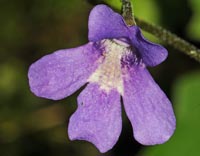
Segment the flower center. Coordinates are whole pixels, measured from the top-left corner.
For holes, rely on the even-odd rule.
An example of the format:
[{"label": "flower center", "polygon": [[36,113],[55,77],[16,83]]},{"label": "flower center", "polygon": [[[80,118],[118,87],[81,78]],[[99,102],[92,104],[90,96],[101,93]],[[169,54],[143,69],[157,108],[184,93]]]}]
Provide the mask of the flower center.
[{"label": "flower center", "polygon": [[124,90],[122,76],[122,66],[121,61],[122,57],[131,53],[130,45],[120,40],[114,39],[112,40],[106,39],[101,41],[101,45],[102,45],[104,50],[103,53],[103,57],[100,58],[99,62],[101,62],[99,66],[91,76],[89,77],[88,82],[98,83],[100,87],[100,89],[104,90],[108,93],[110,90],[115,89],[122,95],[123,95]]}]

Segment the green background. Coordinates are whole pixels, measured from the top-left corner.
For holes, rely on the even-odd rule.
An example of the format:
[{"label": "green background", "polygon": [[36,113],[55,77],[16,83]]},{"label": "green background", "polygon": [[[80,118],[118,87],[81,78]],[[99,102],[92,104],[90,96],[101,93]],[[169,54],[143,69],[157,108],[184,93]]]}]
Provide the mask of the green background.
[{"label": "green background", "polygon": [[[87,24],[89,13],[93,6],[102,1],[87,0],[0,0],[0,18],[1,22],[0,27],[0,156],[7,156],[84,156],[132,156],[136,155],[141,156],[186,156],[190,155],[194,156],[199,155],[200,137],[200,68],[199,64],[185,55],[162,43],[169,50],[169,56],[167,60],[159,66],[149,69],[155,79],[171,100],[175,109],[175,113],[177,118],[177,129],[170,141],[162,145],[147,147],[143,146],[136,142],[132,136],[132,129],[128,120],[123,111],[123,130],[119,140],[113,149],[107,153],[102,155],[98,151],[92,144],[82,141],[69,141],[67,133],[67,127],[70,116],[76,109],[76,98],[79,93],[79,91],[72,95],[72,96],[60,101],[53,101],[36,97],[30,92],[28,84],[27,73],[29,66],[35,61],[41,57],[58,49],[75,47],[88,43],[87,36],[88,31]],[[185,39],[200,47],[200,0],[134,0],[134,12],[136,16],[149,22],[160,25],[175,33]],[[120,9],[120,0],[106,0],[114,9]],[[160,43],[158,39],[147,33],[144,34],[151,40]]]}]

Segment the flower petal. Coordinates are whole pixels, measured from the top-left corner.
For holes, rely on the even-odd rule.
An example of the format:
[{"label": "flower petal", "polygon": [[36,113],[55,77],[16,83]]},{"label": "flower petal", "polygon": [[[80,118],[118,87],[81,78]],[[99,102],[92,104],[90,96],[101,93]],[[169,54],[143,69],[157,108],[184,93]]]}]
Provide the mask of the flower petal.
[{"label": "flower petal", "polygon": [[39,60],[32,64],[29,70],[28,76],[29,80],[29,84],[32,92],[38,96],[50,99],[58,100],[68,96],[74,92],[86,83],[86,81],[91,74],[97,67],[97,63],[95,63],[102,53],[98,50],[98,46],[93,43],[89,43],[85,45],[77,48],[61,50],[57,51],[52,54],[43,57]]},{"label": "flower petal", "polygon": [[98,84],[93,83],[88,85],[78,97],[78,108],[76,112],[71,116],[69,125],[68,130],[70,140],[86,140],[92,143],[103,153],[107,151],[113,147],[117,141],[120,134],[122,125],[121,116],[120,94],[117,91],[113,90],[108,93],[101,89]]},{"label": "flower petal", "polygon": [[155,44],[151,42],[150,42],[144,38],[138,26],[133,26],[128,29],[130,30],[129,37],[131,41],[133,47],[142,59],[144,63],[148,66],[155,66],[159,64],[165,60],[167,58],[168,54],[167,50],[163,47],[161,45]]},{"label": "flower petal", "polygon": [[117,13],[116,13],[110,8],[105,5],[97,5],[91,12],[89,18],[89,40],[94,42],[99,41],[103,39],[123,38],[127,39],[128,43],[130,38],[133,47],[146,65],[149,66],[155,66],[159,64],[164,61],[167,57],[168,53],[166,49],[160,45],[150,42],[143,37],[139,27],[135,26],[130,27],[126,25],[121,15]]},{"label": "flower petal", "polygon": [[120,38],[124,37],[128,37],[128,30],[121,15],[117,13],[116,13],[110,8],[105,5],[97,5],[91,12],[89,18],[89,40],[95,42],[103,39]]},{"label": "flower petal", "polygon": [[169,139],[173,133],[175,129],[175,117],[173,111],[172,106],[170,102],[164,93],[154,81],[148,71],[143,67],[138,66],[125,71],[127,74],[124,78],[124,94],[123,99],[127,115],[131,122],[133,128],[134,134],[135,139],[142,144],[146,145],[150,145],[159,144],[163,143]]}]

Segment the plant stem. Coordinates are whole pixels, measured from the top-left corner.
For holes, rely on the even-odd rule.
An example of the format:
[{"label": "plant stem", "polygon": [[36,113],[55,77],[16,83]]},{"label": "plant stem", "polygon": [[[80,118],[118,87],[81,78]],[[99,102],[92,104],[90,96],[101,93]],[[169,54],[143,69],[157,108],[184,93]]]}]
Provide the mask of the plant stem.
[{"label": "plant stem", "polygon": [[186,54],[192,58],[193,58],[199,62],[200,62],[200,49],[199,49],[190,43],[181,38],[167,30],[159,26],[157,26],[153,24],[148,23],[140,19],[136,18],[136,21],[139,26],[145,31],[149,32],[150,33],[157,37],[167,44],[180,51]]},{"label": "plant stem", "polygon": [[130,0],[121,0],[122,2],[122,15],[124,19],[126,22],[126,23],[128,26],[132,26],[136,25],[135,18],[134,20],[132,5]]},{"label": "plant stem", "polygon": [[[199,49],[195,46],[181,38],[167,30],[159,26],[152,24],[146,22],[138,18],[134,18],[133,14],[133,10],[131,2],[131,0],[121,0],[122,2],[122,16],[123,16],[125,20],[127,25],[132,26],[136,25],[136,21],[138,25],[138,26],[145,31],[155,36],[161,40],[165,43],[180,51],[184,53],[192,58],[193,58],[199,62],[200,62],[200,49]],[[112,5],[106,0],[101,0],[103,1],[109,5]],[[119,8],[118,9],[119,11]]]}]

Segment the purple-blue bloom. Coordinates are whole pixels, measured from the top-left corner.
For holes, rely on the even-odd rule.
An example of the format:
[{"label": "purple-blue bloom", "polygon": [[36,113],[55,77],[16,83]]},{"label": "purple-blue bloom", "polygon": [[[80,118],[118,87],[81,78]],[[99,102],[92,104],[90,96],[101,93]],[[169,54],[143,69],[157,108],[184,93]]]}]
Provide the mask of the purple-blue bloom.
[{"label": "purple-blue bloom", "polygon": [[176,122],[171,103],[165,94],[154,81],[145,66],[156,66],[166,59],[168,52],[164,47],[147,41],[142,35],[138,26],[127,26],[124,21],[121,15],[112,11],[107,5],[97,5],[91,12],[89,18],[89,43],[77,48],[59,50],[49,55],[43,57],[31,65],[28,75],[31,91],[37,96],[55,100],[59,100],[71,95],[82,86],[87,83],[86,88],[82,91],[78,97],[78,107],[75,113],[71,116],[68,128],[68,132],[70,140],[86,140],[94,144],[102,153],[107,151],[113,147],[117,141],[121,132],[122,127],[121,108],[120,97],[122,97],[126,113],[132,125],[135,139],[140,143],[144,145],[152,145],[164,143],[171,137],[175,129]]}]

